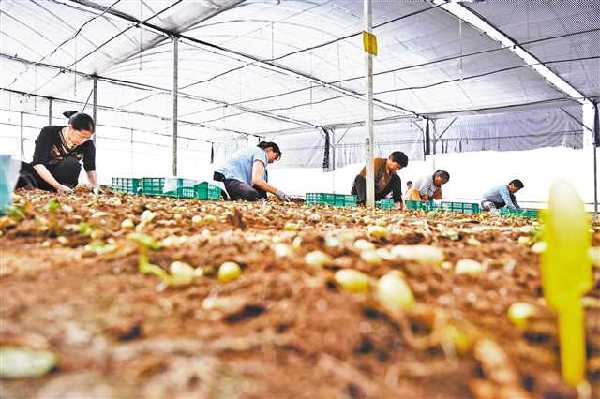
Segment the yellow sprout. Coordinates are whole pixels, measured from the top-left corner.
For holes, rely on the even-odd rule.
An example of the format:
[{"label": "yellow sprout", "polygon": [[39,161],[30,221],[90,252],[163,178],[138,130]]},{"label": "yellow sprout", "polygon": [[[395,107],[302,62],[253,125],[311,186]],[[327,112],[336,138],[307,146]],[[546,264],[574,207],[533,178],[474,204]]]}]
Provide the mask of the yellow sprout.
[{"label": "yellow sprout", "polygon": [[535,314],[536,310],[535,306],[529,303],[512,303],[507,312],[507,315],[510,321],[516,326],[521,329],[525,329],[527,325],[529,319]]},{"label": "yellow sprout", "polygon": [[219,267],[218,274],[218,280],[221,282],[229,282],[235,280],[240,277],[241,273],[241,269],[238,264],[234,262],[229,261],[224,263]]},{"label": "yellow sprout", "polygon": [[411,289],[398,272],[390,272],[381,277],[377,285],[377,298],[382,305],[390,312],[396,312],[407,309],[414,304],[414,298]]},{"label": "yellow sprout", "polygon": [[370,238],[376,239],[385,238],[389,233],[388,229],[382,226],[376,225],[372,225],[367,227],[367,233]]},{"label": "yellow sprout", "polygon": [[337,283],[340,287],[346,291],[354,293],[359,293],[368,291],[369,277],[365,274],[354,270],[348,269],[338,270],[335,275],[335,279]]}]

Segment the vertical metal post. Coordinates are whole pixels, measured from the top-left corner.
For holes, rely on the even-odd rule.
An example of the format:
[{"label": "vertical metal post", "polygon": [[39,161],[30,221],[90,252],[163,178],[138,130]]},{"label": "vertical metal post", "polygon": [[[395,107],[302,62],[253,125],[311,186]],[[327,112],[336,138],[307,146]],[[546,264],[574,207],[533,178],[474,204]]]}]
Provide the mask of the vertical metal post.
[{"label": "vertical metal post", "polygon": [[134,177],[133,165],[134,167],[133,156],[133,135],[134,133],[133,128],[130,128],[130,176]]},{"label": "vertical metal post", "polygon": [[597,145],[595,141],[592,146],[593,150],[593,164],[594,172],[593,170],[594,178],[594,213],[597,217],[598,213],[598,187],[597,174],[598,170],[597,161]]},{"label": "vertical metal post", "polygon": [[[94,121],[95,126],[98,126],[97,119],[97,77],[95,74],[93,77],[93,113],[92,117]],[[94,134],[93,139],[95,145],[96,143],[97,134]]]},{"label": "vertical metal post", "polygon": [[597,161],[597,146],[600,145],[598,141],[600,137],[600,119],[598,107],[598,104],[595,100],[593,103],[593,118],[592,141],[593,157],[593,161],[594,189],[594,213],[597,218],[598,212],[598,189],[597,174],[598,170]]},{"label": "vertical metal post", "polygon": [[177,110],[178,80],[178,38],[173,36],[173,75],[172,98],[172,175],[177,177]]},{"label": "vertical metal post", "polygon": [[[367,51],[365,57],[366,57],[367,97],[367,111],[366,126],[368,134],[366,142],[366,203],[367,207],[375,207],[374,163],[373,165],[374,151],[373,115],[373,55]],[[364,0],[365,32],[372,34],[372,7],[371,0]]]},{"label": "vertical metal post", "polygon": [[335,128],[331,128],[330,131],[331,132],[330,137],[330,146],[331,156],[330,171],[333,171],[332,176],[333,193],[335,194],[336,192],[336,176],[335,172],[336,168],[336,149],[337,145],[336,141]]},{"label": "vertical metal post", "polygon": [[48,98],[49,106],[48,112],[49,122],[49,126],[52,126],[53,122],[53,101],[52,97],[50,97]]},{"label": "vertical metal post", "polygon": [[426,118],[424,118],[424,123],[425,123],[423,135],[424,135],[424,161],[428,160],[427,159],[426,157],[431,154],[430,149],[430,139],[429,120]]},{"label": "vertical metal post", "polygon": [[24,161],[24,147],[23,128],[23,111],[21,111],[20,114],[20,147],[21,161]]},{"label": "vertical metal post", "polygon": [[332,164],[331,166],[332,170],[336,170],[336,158],[337,146],[335,130],[333,127],[331,130],[331,140],[332,160]]},{"label": "vertical metal post", "polygon": [[437,145],[437,120],[433,120],[431,121],[433,130],[432,131],[432,168],[434,172],[436,169],[436,164],[435,159],[436,161]]}]

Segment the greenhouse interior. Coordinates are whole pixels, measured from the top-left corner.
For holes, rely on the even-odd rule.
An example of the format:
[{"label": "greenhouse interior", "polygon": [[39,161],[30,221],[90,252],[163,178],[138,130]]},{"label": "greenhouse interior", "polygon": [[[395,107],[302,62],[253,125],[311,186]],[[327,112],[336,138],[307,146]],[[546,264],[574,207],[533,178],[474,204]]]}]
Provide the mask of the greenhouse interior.
[{"label": "greenhouse interior", "polygon": [[349,398],[600,399],[600,229],[597,149],[600,144],[600,0],[0,0],[0,398]]}]

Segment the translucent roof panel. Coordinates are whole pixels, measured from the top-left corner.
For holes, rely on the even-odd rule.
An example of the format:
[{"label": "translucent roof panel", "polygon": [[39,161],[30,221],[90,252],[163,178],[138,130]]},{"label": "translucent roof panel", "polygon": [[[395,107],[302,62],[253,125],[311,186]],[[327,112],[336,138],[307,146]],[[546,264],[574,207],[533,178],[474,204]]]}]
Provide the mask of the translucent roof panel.
[{"label": "translucent roof panel", "polygon": [[[23,94],[71,100],[70,107],[91,103],[92,75],[98,75],[98,102],[105,118],[118,119],[103,112],[133,116],[121,122],[100,121],[117,127],[139,123],[140,129],[170,133],[171,95],[173,76],[173,34],[178,35],[178,119],[181,126],[190,127],[190,134],[226,138],[357,123],[365,120],[365,54],[362,47],[363,0],[221,0],[151,0],[113,0],[41,1],[1,0],[0,5],[0,88]],[[374,59],[375,120],[379,121],[412,116],[477,111],[563,100],[567,98],[518,57],[485,34],[428,1],[373,1],[373,30],[378,39],[379,53]],[[493,23],[589,97],[600,95],[599,5],[597,1],[515,2],[491,0],[463,4]]]},{"label": "translucent roof panel", "polygon": [[541,61],[547,63],[548,67],[570,83],[587,96],[600,96],[600,1],[559,1],[547,2],[535,1],[509,2],[498,0],[489,0],[485,2],[469,4],[469,8],[481,15],[510,37],[520,43]]},{"label": "translucent roof panel", "polygon": [[[381,17],[374,23],[379,42],[380,51],[374,62],[376,96],[396,107],[397,112],[407,109],[425,113],[449,109],[460,103],[460,109],[476,109],[480,104],[484,107],[504,105],[514,99],[519,102],[533,102],[560,97],[560,93],[546,83],[543,78],[529,69],[524,62],[506,49],[501,50],[498,43],[440,9],[430,7],[428,3],[411,2],[386,3],[374,4],[374,9]],[[360,33],[362,11],[357,2],[334,2],[312,3],[282,2],[283,7],[269,7],[263,2],[253,3],[224,12],[205,26],[201,24],[192,32],[203,32],[205,39],[277,65],[317,80],[334,84],[358,94],[365,94],[364,68],[364,55]],[[233,73],[247,72],[246,68],[234,72],[215,74],[213,82],[230,78]],[[447,85],[440,89],[442,93],[432,101],[429,85]],[[292,94],[299,100],[306,97],[311,82]],[[388,94],[391,90],[411,93],[400,98],[395,95],[391,103]],[[503,89],[500,95],[490,96],[489,89]],[[285,91],[280,93],[289,99],[290,95]],[[276,35],[281,32],[287,32],[278,39]],[[287,49],[275,50],[283,45],[287,45]],[[339,96],[339,92],[334,92],[332,98]],[[273,21],[265,26],[264,21]],[[466,83],[469,79],[478,81]],[[318,13],[319,17],[309,18]]]}]

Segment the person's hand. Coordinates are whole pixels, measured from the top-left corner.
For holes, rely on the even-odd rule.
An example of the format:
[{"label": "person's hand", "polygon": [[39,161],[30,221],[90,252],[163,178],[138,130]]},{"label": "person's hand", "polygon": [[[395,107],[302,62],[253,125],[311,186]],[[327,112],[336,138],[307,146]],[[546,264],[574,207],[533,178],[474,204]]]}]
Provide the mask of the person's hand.
[{"label": "person's hand", "polygon": [[279,190],[277,190],[275,194],[278,198],[279,199],[283,201],[289,201],[291,200],[289,196],[284,193],[283,191]]},{"label": "person's hand", "polygon": [[73,189],[68,186],[64,185],[60,185],[56,187],[56,191],[59,193],[69,193],[73,192]]}]

